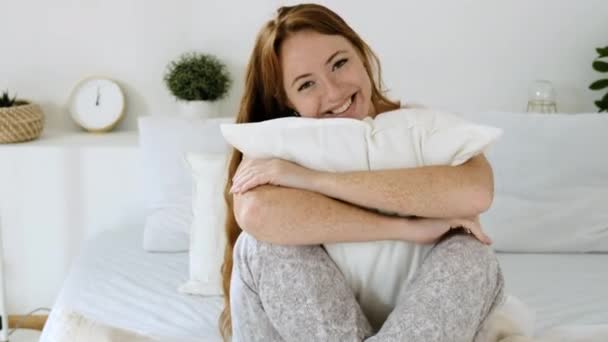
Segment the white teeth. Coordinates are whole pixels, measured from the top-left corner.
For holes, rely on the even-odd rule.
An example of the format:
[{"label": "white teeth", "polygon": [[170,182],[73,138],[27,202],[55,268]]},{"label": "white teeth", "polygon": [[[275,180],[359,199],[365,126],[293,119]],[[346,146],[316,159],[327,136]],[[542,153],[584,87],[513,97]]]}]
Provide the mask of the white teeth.
[{"label": "white teeth", "polygon": [[349,97],[347,101],[340,107],[332,111],[333,114],[340,114],[344,112],[349,108],[352,103],[352,97]]}]

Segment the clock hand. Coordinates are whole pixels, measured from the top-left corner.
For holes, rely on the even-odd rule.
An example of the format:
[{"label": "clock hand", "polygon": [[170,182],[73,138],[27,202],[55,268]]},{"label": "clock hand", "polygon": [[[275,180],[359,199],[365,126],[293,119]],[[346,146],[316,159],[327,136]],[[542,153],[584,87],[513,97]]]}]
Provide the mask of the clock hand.
[{"label": "clock hand", "polygon": [[96,104],[94,105],[98,106],[99,104],[100,93],[99,92],[99,86],[97,87],[97,91]]}]

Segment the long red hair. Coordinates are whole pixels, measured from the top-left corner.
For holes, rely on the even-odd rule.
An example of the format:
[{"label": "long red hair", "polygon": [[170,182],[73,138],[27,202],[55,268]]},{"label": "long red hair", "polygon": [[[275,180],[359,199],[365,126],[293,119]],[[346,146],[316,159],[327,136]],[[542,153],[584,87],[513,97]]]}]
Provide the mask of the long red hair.
[{"label": "long red hair", "polygon": [[[283,86],[281,69],[278,57],[282,42],[292,34],[305,30],[314,31],[321,34],[343,36],[351,43],[361,58],[368,75],[372,81],[372,103],[375,108],[396,109],[400,106],[399,102],[394,102],[385,97],[382,92],[381,70],[379,60],[372,50],[342,18],[328,8],[315,4],[303,4],[295,6],[281,7],[277,10],[276,17],[265,24],[257,36],[254,48],[249,60],[246,72],[244,90],[236,123],[258,122],[293,115],[291,110],[287,107],[287,101]],[[227,212],[225,228],[227,239],[223,264],[221,269],[223,281],[224,307],[219,319],[220,332],[226,341],[231,334],[230,285],[233,263],[233,248],[242,230],[237,223],[233,211],[233,198],[230,192],[233,177],[242,159],[242,153],[234,148],[228,166],[228,180],[223,194],[227,205]]]}]

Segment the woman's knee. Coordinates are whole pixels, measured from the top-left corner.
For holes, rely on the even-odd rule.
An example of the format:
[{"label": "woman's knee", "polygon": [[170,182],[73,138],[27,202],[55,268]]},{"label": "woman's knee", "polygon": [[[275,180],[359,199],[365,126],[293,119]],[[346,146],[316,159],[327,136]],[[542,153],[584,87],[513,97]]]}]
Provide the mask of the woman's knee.
[{"label": "woman's knee", "polygon": [[250,273],[259,274],[266,269],[278,267],[279,264],[286,264],[319,263],[329,257],[323,248],[319,245],[280,245],[258,240],[254,237],[246,232],[242,232],[236,241],[233,253],[234,266],[242,269],[242,273]]},{"label": "woman's knee", "polygon": [[468,234],[455,234],[438,243],[434,248],[433,254],[440,259],[444,263],[456,269],[458,273],[463,275],[480,281],[485,279],[487,286],[495,285],[496,290],[504,286],[504,282],[501,269],[498,260],[494,251],[491,247],[482,243],[473,236]]},{"label": "woman's knee", "polygon": [[305,258],[318,255],[320,252],[324,252],[323,248],[319,245],[286,245],[276,244],[258,240],[247,232],[243,231],[239,236],[235,244],[233,257],[235,261],[238,260],[246,260],[251,257],[262,258],[295,258],[300,257]]},{"label": "woman's knee", "polygon": [[288,284],[281,280],[294,278],[311,280],[320,278],[335,279],[339,271],[324,249],[319,245],[302,246],[298,245],[279,245],[258,240],[244,231],[237,239],[234,250],[233,276],[239,276],[243,283],[257,292],[266,290],[276,291],[279,287]]},{"label": "woman's knee", "polygon": [[439,242],[434,248],[438,253],[449,256],[460,260],[460,262],[469,263],[482,264],[494,267],[499,265],[496,256],[496,255],[492,248],[476,239],[473,235],[460,233],[461,234],[455,234]]}]

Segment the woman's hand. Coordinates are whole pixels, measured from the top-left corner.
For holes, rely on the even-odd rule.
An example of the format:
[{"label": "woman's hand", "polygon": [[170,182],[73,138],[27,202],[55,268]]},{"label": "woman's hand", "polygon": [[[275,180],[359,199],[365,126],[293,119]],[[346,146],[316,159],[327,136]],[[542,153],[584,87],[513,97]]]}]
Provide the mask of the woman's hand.
[{"label": "woman's hand", "polygon": [[490,238],[483,232],[478,216],[472,218],[454,219],[419,218],[409,218],[417,237],[416,242],[424,244],[436,243],[443,235],[452,229],[463,228],[470,234],[471,234],[483,243],[490,245],[492,242]]},{"label": "woman's hand", "polygon": [[318,172],[288,161],[274,158],[271,159],[243,159],[233,178],[233,185],[230,191],[233,193],[237,193],[241,194],[258,186],[266,184],[310,190],[313,181]]}]

